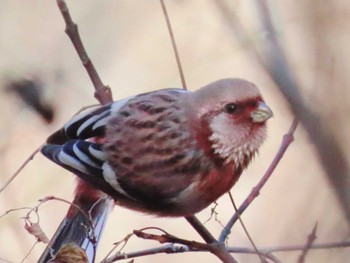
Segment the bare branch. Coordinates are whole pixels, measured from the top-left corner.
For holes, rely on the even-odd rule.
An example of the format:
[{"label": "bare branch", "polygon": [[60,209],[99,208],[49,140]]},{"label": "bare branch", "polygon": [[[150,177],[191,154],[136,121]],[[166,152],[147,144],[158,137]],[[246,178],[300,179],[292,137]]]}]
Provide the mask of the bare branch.
[{"label": "bare branch", "polygon": [[146,233],[142,231],[138,230],[135,230],[134,232],[136,236],[146,239],[156,240],[157,241],[161,243],[176,243],[184,245],[190,248],[191,249],[199,249],[204,251],[208,251],[215,255],[225,263],[238,263],[228,252],[225,247],[224,244],[220,244],[217,242],[209,244],[202,243],[194,241],[191,241],[176,237],[172,235],[166,234],[158,235]]},{"label": "bare branch", "polygon": [[169,17],[164,0],[160,0],[163,12],[166,22],[169,34],[171,39],[172,45],[176,60],[180,76],[182,84],[183,89],[187,90],[187,87],[183,70],[181,62],[179,53],[177,47],[174,35],[170,21]]},{"label": "bare branch", "polygon": [[0,219],[1,219],[7,215],[13,212],[23,210],[30,210],[33,208],[31,207],[22,207],[20,208],[10,209],[6,211],[2,214],[0,215]]},{"label": "bare branch", "polygon": [[193,215],[191,216],[189,216],[185,217],[185,218],[197,232],[203,239],[208,244],[217,242],[217,241],[214,237],[200,221]]},{"label": "bare branch", "polygon": [[[191,247],[184,245],[167,244],[159,247],[127,253],[121,253],[119,252],[107,259],[105,259],[100,263],[109,263],[125,259],[129,259],[148,255],[152,255],[164,253],[171,254],[190,252],[199,252],[208,251],[207,244],[199,243],[203,245]],[[301,251],[305,249],[305,244],[300,245],[286,246],[264,247],[258,248],[259,253],[265,257],[276,263],[281,263],[277,257],[272,254],[274,252],[292,252]],[[320,249],[334,249],[339,248],[350,247],[350,240],[348,241],[344,241],[331,243],[317,244],[312,244],[309,246],[309,250]],[[230,253],[243,254],[256,254],[255,250],[250,248],[236,247],[228,247],[227,249]],[[158,237],[154,238],[158,241]],[[185,242],[193,242],[188,240]]]},{"label": "bare branch", "polygon": [[74,23],[70,15],[69,10],[64,0],[57,0],[57,4],[61,12],[64,19],[66,25],[66,29],[65,31],[71,40],[78,54],[80,59],[88,74],[94,86],[95,90],[95,97],[101,104],[105,104],[109,103],[113,101],[111,89],[103,84],[96,70],[85,49],[80,37],[77,24]]},{"label": "bare branch", "polygon": [[28,252],[21,261],[21,263],[25,262],[25,261],[29,256],[34,249],[35,247],[40,241],[39,240],[35,242],[32,246]]},{"label": "bare branch", "polygon": [[145,239],[154,240],[159,242],[160,243],[175,243],[185,245],[189,247],[190,249],[194,249],[209,250],[209,246],[208,244],[195,241],[186,240],[169,234],[167,233],[161,234],[163,235],[158,235],[144,232],[144,230],[133,230],[134,234],[138,237]]},{"label": "bare branch", "polygon": [[215,222],[217,222],[220,226],[224,228],[224,225],[223,224],[218,217],[219,213],[216,210],[216,209],[218,206],[218,204],[216,200],[213,204],[215,205],[210,209],[211,211],[209,218],[203,223],[204,225],[208,222],[213,218],[214,218]]},{"label": "bare branch", "polygon": [[316,234],[317,226],[317,222],[316,222],[314,227],[312,231],[309,235],[307,239],[307,241],[303,250],[302,251],[301,255],[299,256],[298,263],[304,263],[305,261],[306,256],[310,249],[310,248],[316,239],[317,238]]},{"label": "bare branch", "polygon": [[107,254],[102,261],[103,263],[108,262],[112,262],[110,261],[111,259],[113,263],[113,258],[116,256],[109,257],[120,244],[121,246],[121,248],[117,251],[116,255],[121,255],[121,252],[122,250],[127,244],[130,239],[134,234],[134,233],[130,234],[129,234],[120,241],[116,242],[113,244],[114,246]]},{"label": "bare branch", "polygon": [[17,170],[6,182],[0,189],[0,193],[11,183],[24,168],[35,156],[40,150],[42,146],[42,145],[34,151],[23,163]]},{"label": "bare branch", "polygon": [[[305,248],[305,244],[300,244],[302,245],[282,246],[259,248],[259,251],[263,253],[281,252],[294,251],[299,251],[304,249]],[[312,244],[309,248],[310,250],[321,249],[337,249],[341,248],[350,247],[350,240],[346,240],[348,241],[343,241],[330,243],[316,244]],[[229,248],[227,249],[231,252],[236,252],[238,248],[234,249]],[[255,251],[251,250],[251,253],[255,253]],[[250,253],[246,251],[242,253]]]},{"label": "bare branch", "polygon": [[263,257],[259,252],[255,243],[248,230],[245,225],[241,216],[238,211],[238,209],[235,203],[232,195],[230,191],[228,194],[229,194],[230,200],[238,217],[238,221],[239,220],[242,227],[251,244],[256,252],[256,253],[259,257],[260,261],[263,263],[267,263],[265,259]]},{"label": "bare branch", "polygon": [[[188,252],[189,250],[187,246],[177,245],[171,244],[167,244],[162,246],[155,248],[143,250],[138,251],[129,253],[118,253],[114,255],[109,258],[103,260],[101,263],[111,263],[119,260],[128,259],[139,257],[164,253],[170,254]],[[197,252],[199,251],[201,250],[197,250]]]}]

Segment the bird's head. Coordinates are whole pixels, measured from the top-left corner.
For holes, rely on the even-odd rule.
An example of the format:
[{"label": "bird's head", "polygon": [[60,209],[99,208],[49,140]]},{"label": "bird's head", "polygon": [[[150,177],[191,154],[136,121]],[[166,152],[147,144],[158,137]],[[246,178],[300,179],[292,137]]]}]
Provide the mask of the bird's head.
[{"label": "bird's head", "polygon": [[266,137],[266,121],[274,115],[271,110],[265,103],[258,88],[253,84],[245,80],[239,79],[223,79],[212,83],[194,92],[188,101],[192,117],[196,120],[193,124],[201,142],[202,146],[210,148],[210,151],[226,163],[233,162],[234,166],[243,168],[247,165],[258,149]]}]

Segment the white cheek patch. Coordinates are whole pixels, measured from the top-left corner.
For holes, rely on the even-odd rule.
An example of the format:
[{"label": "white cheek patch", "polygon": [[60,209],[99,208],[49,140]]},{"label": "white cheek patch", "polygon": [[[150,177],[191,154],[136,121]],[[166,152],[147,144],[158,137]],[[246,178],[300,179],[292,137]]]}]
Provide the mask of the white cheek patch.
[{"label": "white cheek patch", "polygon": [[214,118],[210,124],[210,129],[212,130],[212,134],[209,139],[212,143],[212,147],[215,153],[222,157],[226,163],[233,161],[237,165],[242,165],[246,159],[250,160],[255,154],[263,142],[266,136],[266,130],[264,126],[252,132],[249,126],[237,124],[232,122],[230,118],[224,114],[220,114]]}]

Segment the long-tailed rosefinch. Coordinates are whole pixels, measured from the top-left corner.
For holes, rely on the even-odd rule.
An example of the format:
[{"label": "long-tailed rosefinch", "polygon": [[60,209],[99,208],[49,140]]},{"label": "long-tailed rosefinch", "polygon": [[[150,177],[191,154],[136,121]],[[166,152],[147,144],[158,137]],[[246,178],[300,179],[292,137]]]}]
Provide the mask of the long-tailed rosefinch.
[{"label": "long-tailed rosefinch", "polygon": [[[78,114],[48,139],[48,144],[42,148],[42,153],[50,159],[79,176],[80,178],[113,197],[117,204],[136,210],[166,216],[187,216],[202,210],[231,188],[249,163],[266,137],[266,122],[272,115],[270,108],[265,104],[257,87],[248,81],[240,79],[222,79],[193,92],[176,89],[167,89],[150,92],[125,99]],[[99,137],[98,144],[88,139]]]}]

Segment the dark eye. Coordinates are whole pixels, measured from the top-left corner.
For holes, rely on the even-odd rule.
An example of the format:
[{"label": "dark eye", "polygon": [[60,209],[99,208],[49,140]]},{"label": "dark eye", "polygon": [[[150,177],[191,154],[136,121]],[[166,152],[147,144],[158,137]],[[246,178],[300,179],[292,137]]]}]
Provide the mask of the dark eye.
[{"label": "dark eye", "polygon": [[229,104],[225,105],[225,110],[227,113],[232,114],[236,112],[237,112],[238,108],[237,104],[233,103],[227,103]]}]

